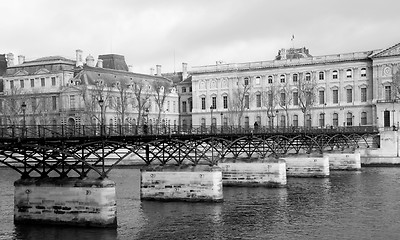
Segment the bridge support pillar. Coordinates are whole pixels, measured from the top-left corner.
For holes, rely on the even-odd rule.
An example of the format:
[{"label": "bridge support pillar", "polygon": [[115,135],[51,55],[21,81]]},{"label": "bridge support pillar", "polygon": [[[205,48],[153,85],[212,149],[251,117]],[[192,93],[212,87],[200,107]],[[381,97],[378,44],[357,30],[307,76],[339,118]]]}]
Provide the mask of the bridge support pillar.
[{"label": "bridge support pillar", "polygon": [[281,187],[286,186],[286,163],[281,159],[277,159],[272,158],[268,159],[224,159],[217,164],[222,168],[222,172],[223,176],[222,179],[224,186],[251,186],[258,187],[256,186],[273,187]]},{"label": "bridge support pillar", "polygon": [[357,152],[353,153],[327,153],[323,155],[326,156],[329,158],[329,166],[330,170],[360,170],[361,168],[361,163],[360,152]]},{"label": "bridge support pillar", "polygon": [[330,173],[329,164],[329,158],[326,156],[319,156],[301,155],[292,156],[284,157],[286,164],[287,176],[290,177],[328,177]]},{"label": "bridge support pillar", "polygon": [[222,175],[221,168],[216,166],[199,165],[195,166],[183,165],[178,166],[168,165],[163,166],[147,166],[141,169],[141,184],[140,191],[142,200],[171,201],[211,202],[219,202],[223,201],[222,182]]},{"label": "bridge support pillar", "polygon": [[20,179],[14,182],[15,189],[14,200],[14,222],[28,224],[50,224],[80,226],[107,227],[117,228],[115,183],[107,179],[102,180],[98,179],[90,179],[66,178],[62,179],[58,178],[28,178],[26,179]]}]

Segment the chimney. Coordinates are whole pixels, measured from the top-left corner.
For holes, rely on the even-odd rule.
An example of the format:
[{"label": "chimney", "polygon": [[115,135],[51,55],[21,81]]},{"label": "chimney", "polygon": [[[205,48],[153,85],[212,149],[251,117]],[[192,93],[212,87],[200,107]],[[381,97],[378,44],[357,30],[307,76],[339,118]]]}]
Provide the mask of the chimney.
[{"label": "chimney", "polygon": [[25,61],[25,56],[21,55],[19,55],[18,58],[18,63],[19,65],[24,63]]},{"label": "chimney", "polygon": [[98,59],[97,66],[99,68],[103,68],[103,60],[102,59]]},{"label": "chimney", "polygon": [[150,68],[150,75],[154,75],[154,68]]},{"label": "chimney", "polygon": [[14,55],[12,53],[8,53],[7,56],[7,67],[11,67],[14,66]]},{"label": "chimney", "polygon": [[184,81],[186,79],[188,75],[187,70],[187,63],[182,63],[182,77]]},{"label": "chimney", "polygon": [[156,68],[157,74],[155,75],[160,76],[161,76],[161,65],[156,65]]},{"label": "chimney", "polygon": [[76,51],[76,67],[82,67],[83,65],[82,52],[83,51],[79,49],[77,50]]},{"label": "chimney", "polygon": [[132,65],[128,65],[129,72],[133,72],[133,66]]},{"label": "chimney", "polygon": [[94,57],[89,54],[86,58],[86,63],[89,67],[93,67],[95,66],[95,62]]}]

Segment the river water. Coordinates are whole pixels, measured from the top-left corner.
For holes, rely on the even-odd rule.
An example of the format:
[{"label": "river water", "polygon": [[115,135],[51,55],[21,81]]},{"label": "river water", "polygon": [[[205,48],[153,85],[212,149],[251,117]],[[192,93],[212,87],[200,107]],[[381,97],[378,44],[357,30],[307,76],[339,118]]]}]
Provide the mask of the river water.
[{"label": "river water", "polygon": [[400,168],[374,168],[370,167],[357,172],[349,171],[331,172],[330,178],[289,178],[286,188],[254,188],[236,187],[224,188],[224,203],[151,202],[139,200],[139,171],[135,169],[115,169],[109,177],[117,183],[118,229],[83,228],[52,226],[15,226],[13,222],[13,182],[19,178],[18,174],[9,169],[0,168],[0,239],[61,239],[94,239],[98,240],[127,239],[400,239]]}]

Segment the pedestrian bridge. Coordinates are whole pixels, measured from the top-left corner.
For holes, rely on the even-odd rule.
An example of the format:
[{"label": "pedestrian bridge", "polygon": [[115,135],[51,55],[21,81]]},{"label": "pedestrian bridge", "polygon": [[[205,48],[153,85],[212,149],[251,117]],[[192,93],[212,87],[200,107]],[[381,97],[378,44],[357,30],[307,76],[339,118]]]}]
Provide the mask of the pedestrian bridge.
[{"label": "pedestrian bridge", "polygon": [[173,126],[120,126],[116,127],[79,125],[81,126],[55,125],[46,126],[40,125],[28,125],[24,126],[6,126],[0,127],[0,162],[20,173],[22,178],[37,177],[77,177],[84,178],[90,172],[95,172],[102,178],[106,178],[108,173],[114,168],[129,159],[140,165],[207,165],[214,166],[222,159],[249,159],[271,157],[279,157],[286,154],[311,153],[316,152],[320,153],[337,149],[352,149],[379,145],[378,130],[371,126],[324,128],[304,128],[300,127],[282,128],[244,128],[232,126],[195,126],[191,127]]}]

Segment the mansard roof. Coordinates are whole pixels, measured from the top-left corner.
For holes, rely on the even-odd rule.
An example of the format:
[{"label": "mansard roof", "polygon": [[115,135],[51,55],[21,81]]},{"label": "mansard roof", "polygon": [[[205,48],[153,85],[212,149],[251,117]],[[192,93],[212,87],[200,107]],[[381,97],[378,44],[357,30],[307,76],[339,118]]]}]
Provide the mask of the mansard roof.
[{"label": "mansard roof", "polygon": [[164,77],[135,73],[126,71],[111,69],[106,68],[92,67],[86,65],[77,70],[74,78],[79,80],[83,82],[83,84],[94,85],[100,80],[105,84],[112,86],[115,82],[121,82],[144,81],[164,81],[168,82],[172,84],[171,80]]},{"label": "mansard roof", "polygon": [[380,51],[378,51],[370,55],[371,58],[387,57],[392,56],[400,56],[400,43],[398,43],[388,48],[384,49]]}]

